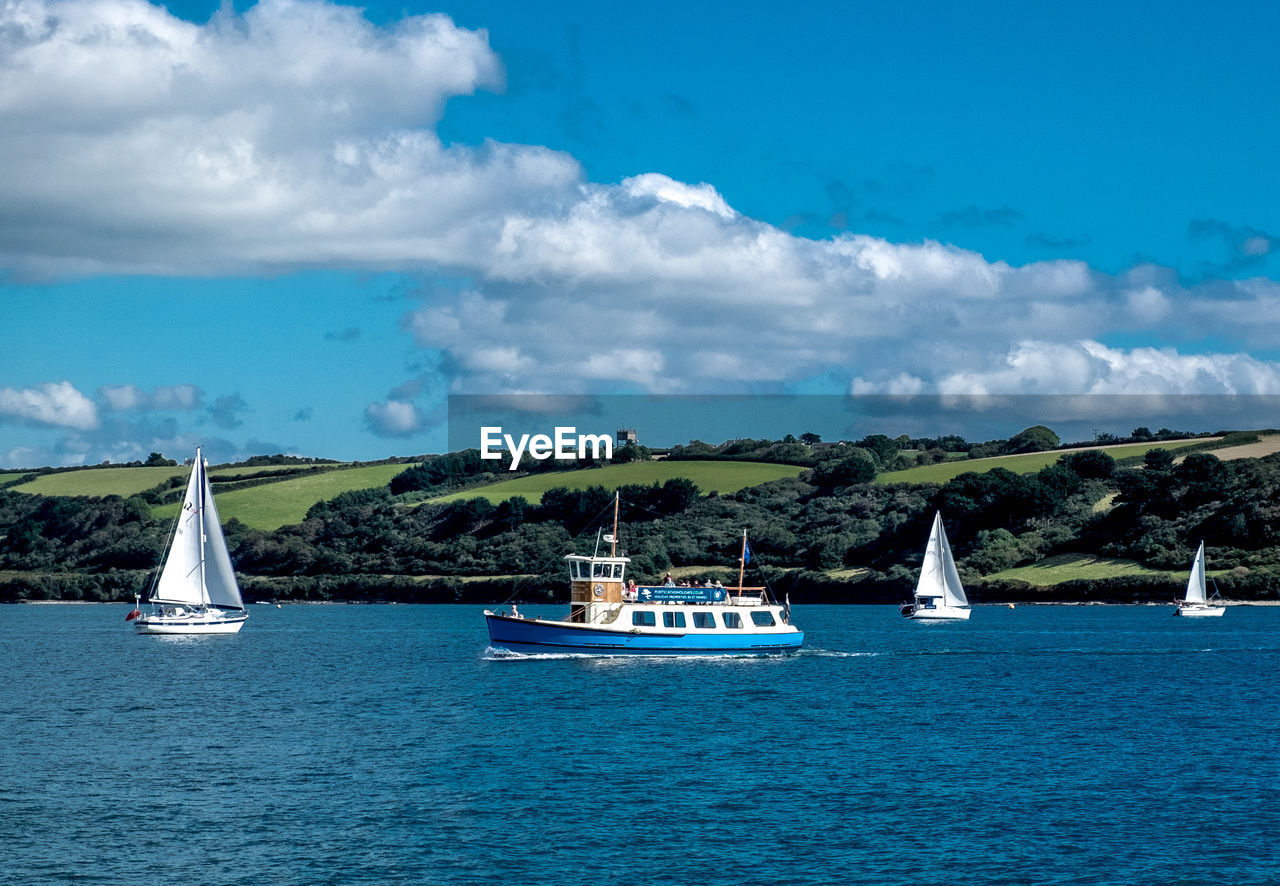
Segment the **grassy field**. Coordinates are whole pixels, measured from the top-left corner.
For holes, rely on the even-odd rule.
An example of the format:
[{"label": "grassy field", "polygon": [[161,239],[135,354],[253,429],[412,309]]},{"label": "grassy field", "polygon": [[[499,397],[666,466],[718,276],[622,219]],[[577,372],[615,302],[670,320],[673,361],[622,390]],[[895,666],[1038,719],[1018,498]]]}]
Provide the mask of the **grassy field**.
[{"label": "grassy field", "polygon": [[[980,459],[963,459],[880,474],[874,481],[881,484],[900,483],[945,483],[961,474],[969,472],[985,472],[1000,467],[1019,474],[1034,473],[1055,462],[1063,455],[1080,449],[1021,454]],[[1143,455],[1149,450],[1155,448],[1177,450],[1203,441],[1199,439],[1156,443],[1130,444],[1100,448],[1116,459]]]},{"label": "grassy field", "polygon": [[1006,570],[986,576],[983,580],[1001,580],[1005,579],[1025,581],[1035,586],[1044,587],[1071,580],[1084,579],[1093,580],[1111,578],[1139,576],[1161,576],[1180,577],[1186,573],[1151,569],[1131,560],[1096,557],[1088,554],[1064,554],[1048,557],[1037,564]]},{"label": "grassy field", "polygon": [[162,467],[99,468],[63,472],[40,476],[29,482],[12,487],[12,491],[50,496],[81,496],[100,497],[110,495],[130,496],[159,485],[175,476],[186,476],[190,469],[184,466]]},{"label": "grassy field", "polygon": [[[155,487],[175,476],[188,476],[190,466],[180,465],[171,467],[92,468],[44,475],[22,484],[12,487],[12,491],[50,496],[79,496],[100,497],[110,495],[130,496]],[[210,469],[210,476],[215,482],[219,476],[240,476],[247,477],[260,473],[292,468],[286,465],[216,468]],[[313,466],[299,466],[298,472],[315,470]],[[23,474],[0,474],[0,483],[6,477],[17,477]]]},{"label": "grassy field", "polygon": [[26,472],[0,472],[0,486],[6,483],[17,479],[25,475]]},{"label": "grassy field", "polygon": [[[408,468],[409,464],[386,464],[312,473],[259,486],[217,494],[217,506],[220,517],[224,522],[234,517],[250,527],[269,530],[300,522],[313,504],[333,498],[341,493],[384,486],[395,476]],[[173,503],[154,509],[153,513],[157,518],[171,519],[177,512],[180,503]]]},{"label": "grassy field", "polygon": [[525,476],[436,498],[432,502],[445,502],[468,498],[485,498],[494,504],[520,495],[532,503],[540,502],[542,494],[550,489],[560,487],[574,489],[601,486],[610,489],[629,484],[650,484],[676,478],[688,478],[704,493],[714,492],[730,494],[744,488],[779,479],[796,476],[806,469],[798,466],[730,461],[649,461],[606,466],[599,468]]},{"label": "grassy field", "polygon": [[340,464],[330,464],[328,465],[267,465],[247,467],[216,467],[210,469],[210,477],[215,483],[221,477],[252,477],[259,474],[271,472],[287,472],[291,474],[301,474],[319,470],[325,467],[339,469],[344,466]]}]

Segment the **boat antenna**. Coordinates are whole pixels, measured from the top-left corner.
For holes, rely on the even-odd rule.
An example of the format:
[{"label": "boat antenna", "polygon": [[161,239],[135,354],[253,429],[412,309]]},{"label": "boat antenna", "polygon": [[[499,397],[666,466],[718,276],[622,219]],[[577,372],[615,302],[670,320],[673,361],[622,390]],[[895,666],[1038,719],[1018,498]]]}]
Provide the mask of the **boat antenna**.
[{"label": "boat antenna", "polygon": [[595,543],[595,547],[593,553],[593,558],[598,556],[602,530],[598,528],[597,531],[597,538]]},{"label": "boat antenna", "polygon": [[615,557],[617,549],[619,508],[620,492],[615,490],[614,514],[613,519],[613,530],[610,537],[611,547],[610,557]]},{"label": "boat antenna", "polygon": [[742,537],[742,547],[739,560],[739,580],[737,586],[738,592],[741,596],[743,588],[747,546],[747,530],[744,526]]}]

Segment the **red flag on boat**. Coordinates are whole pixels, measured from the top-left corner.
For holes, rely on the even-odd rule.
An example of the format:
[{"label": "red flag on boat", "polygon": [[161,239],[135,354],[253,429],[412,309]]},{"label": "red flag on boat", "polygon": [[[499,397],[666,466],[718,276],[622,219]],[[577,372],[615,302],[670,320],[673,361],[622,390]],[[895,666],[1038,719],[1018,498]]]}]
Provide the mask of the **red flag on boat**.
[{"label": "red flag on boat", "polygon": [[139,609],[136,608],[126,615],[126,621],[132,620],[141,616],[141,613]]}]

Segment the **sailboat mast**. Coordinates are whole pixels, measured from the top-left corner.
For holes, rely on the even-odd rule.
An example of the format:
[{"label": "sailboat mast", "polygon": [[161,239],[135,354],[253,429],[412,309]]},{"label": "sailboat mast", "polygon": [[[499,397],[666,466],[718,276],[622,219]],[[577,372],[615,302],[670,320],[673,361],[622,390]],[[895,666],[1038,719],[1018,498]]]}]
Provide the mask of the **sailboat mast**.
[{"label": "sailboat mast", "polygon": [[206,538],[204,530],[204,514],[206,505],[205,498],[207,486],[202,450],[198,447],[196,455],[196,462],[195,469],[198,473],[199,489],[197,520],[200,540],[199,553],[200,587],[202,605],[207,608],[210,602],[205,577],[205,554]]},{"label": "sailboat mast", "polygon": [[618,528],[619,508],[619,499],[620,493],[615,490],[615,504],[613,522],[613,528],[611,538],[611,549],[610,556],[615,558],[617,549]]}]

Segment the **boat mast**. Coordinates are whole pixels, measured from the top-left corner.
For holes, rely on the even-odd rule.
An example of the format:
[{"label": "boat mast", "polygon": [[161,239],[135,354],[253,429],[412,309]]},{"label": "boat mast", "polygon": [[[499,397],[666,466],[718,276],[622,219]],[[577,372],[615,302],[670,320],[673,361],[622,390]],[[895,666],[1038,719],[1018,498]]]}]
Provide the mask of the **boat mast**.
[{"label": "boat mast", "polygon": [[615,503],[613,523],[613,528],[611,536],[611,548],[610,557],[616,557],[618,530],[619,502],[620,493],[615,489]]},{"label": "boat mast", "polygon": [[742,547],[739,560],[740,567],[739,572],[739,579],[737,589],[741,597],[743,586],[746,557],[747,535],[747,529],[743,528]]},{"label": "boat mast", "polygon": [[202,450],[198,447],[196,455],[196,462],[195,469],[198,473],[199,484],[199,493],[197,518],[200,542],[199,555],[200,585],[202,605],[207,609],[210,602],[207,589],[205,574],[205,548],[206,538],[204,530],[205,498],[207,483],[202,455]]}]

